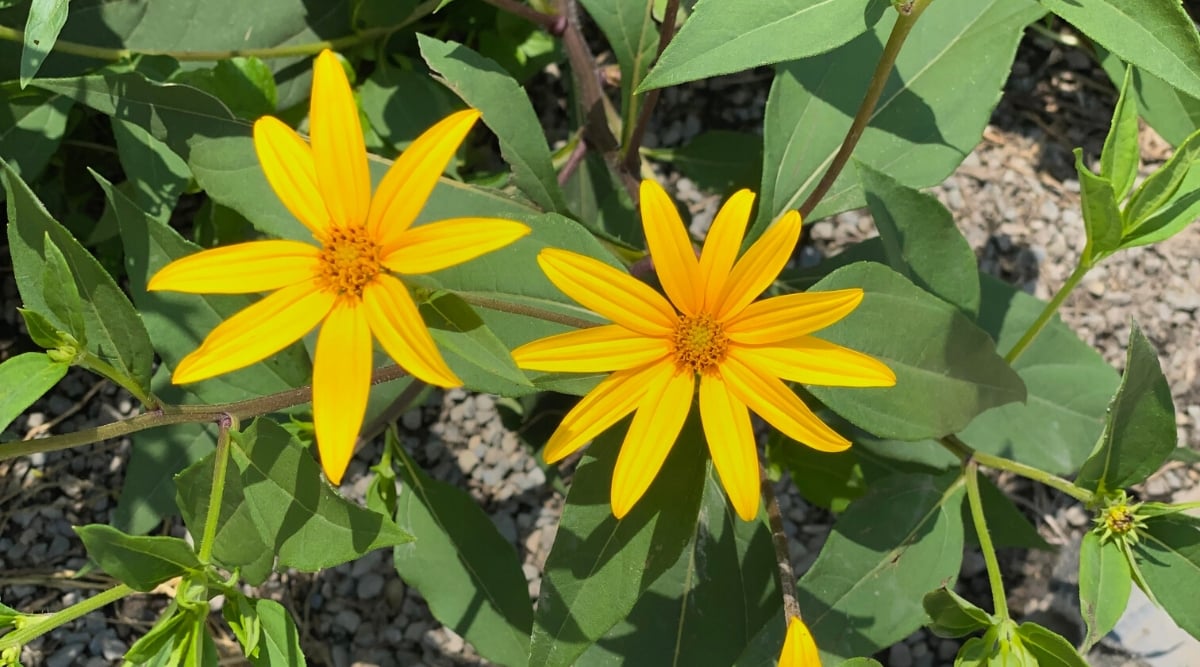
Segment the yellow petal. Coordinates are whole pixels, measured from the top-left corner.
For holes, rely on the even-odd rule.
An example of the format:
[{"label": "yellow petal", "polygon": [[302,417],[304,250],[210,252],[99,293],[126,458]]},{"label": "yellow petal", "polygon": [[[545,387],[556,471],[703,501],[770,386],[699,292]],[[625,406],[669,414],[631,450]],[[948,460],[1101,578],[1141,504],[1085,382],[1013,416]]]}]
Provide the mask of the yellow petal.
[{"label": "yellow petal", "polygon": [[851,387],[890,387],[896,385],[895,373],[885,364],[870,356],[808,335],[780,345],[772,346],[738,347],[734,353],[738,358],[751,367],[769,369],[772,374],[785,380],[813,385]]},{"label": "yellow petal", "polygon": [[717,213],[708,231],[699,260],[699,268],[700,278],[703,282],[704,308],[709,311],[714,310],[740,249],[755,197],[754,193],[747,189],[743,189],[731,196]]},{"label": "yellow petal", "polygon": [[416,306],[404,285],[399,280],[382,274],[364,290],[362,301],[370,329],[388,354],[397,364],[422,381],[439,387],[457,387],[463,384],[446,364]]},{"label": "yellow petal", "polygon": [[359,116],[355,100],[341,63],[332,51],[324,50],[317,57],[313,66],[313,82],[309,118],[313,157],[320,190],[333,224],[340,226],[358,226],[365,222],[371,198],[367,158]]},{"label": "yellow petal", "polygon": [[506,246],[531,232],[530,228],[518,222],[503,219],[487,218],[455,218],[410,228],[397,238],[395,248],[384,247],[383,265],[399,274],[419,274],[430,273],[466,262],[482,255]]},{"label": "yellow petal", "polygon": [[834,452],[844,450],[850,446],[849,442],[823,422],[782,382],[763,369],[748,366],[739,359],[735,350],[721,363],[720,373],[735,396],[766,421],[790,438],[818,450]]},{"label": "yellow petal", "polygon": [[794,293],[753,302],[725,324],[724,329],[731,339],[739,343],[754,345],[769,345],[796,338],[824,328],[842,319],[856,308],[863,298],[863,290],[855,288],[835,291]]},{"label": "yellow petal", "polygon": [[264,240],[237,244],[210,249],[186,256],[169,263],[152,276],[147,286],[148,291],[166,290],[187,293],[238,294],[269,291],[312,279],[316,274],[319,250],[310,244],[283,240]]},{"label": "yellow petal", "polygon": [[310,146],[292,129],[276,118],[265,115],[254,123],[253,138],[257,156],[270,185],[286,208],[316,236],[320,236],[329,225],[329,214],[317,182],[316,167]]},{"label": "yellow petal", "polygon": [[379,185],[371,205],[367,224],[371,233],[386,248],[393,247],[399,235],[409,228],[417,218],[450,160],[480,115],[477,110],[467,109],[450,115],[421,134],[395,161]]},{"label": "yellow petal", "polygon": [[666,338],[646,336],[629,330],[619,325],[607,325],[569,332],[544,338],[521,346],[512,352],[514,359],[519,367],[532,370],[558,372],[602,372],[622,370],[643,366],[652,362],[664,359],[670,352],[670,346]]},{"label": "yellow petal", "polygon": [[756,445],[748,411],[745,405],[733,395],[719,375],[702,375],[700,383],[699,404],[703,427],[711,456],[723,486],[736,512],[744,521],[752,521],[758,513],[760,495],[759,488],[760,475]]},{"label": "yellow petal", "polygon": [[821,667],[818,650],[810,632],[802,620],[793,617],[789,622],[785,640],[778,667]]},{"label": "yellow petal", "polygon": [[685,226],[672,200],[658,183],[652,180],[643,180],[640,189],[640,204],[643,226],[649,251],[663,289],[676,307],[685,314],[696,315],[701,307],[702,296],[698,263],[695,252]]},{"label": "yellow petal", "polygon": [[718,300],[714,315],[719,321],[734,317],[764,291],[776,278],[787,262],[799,238],[801,226],[799,212],[790,211],[754,243],[734,266]]},{"label": "yellow petal", "polygon": [[594,438],[631,412],[645,393],[648,379],[665,366],[661,364],[652,364],[643,368],[615,372],[602,381],[565,415],[543,450],[543,457],[547,463],[554,463],[569,455]]},{"label": "yellow petal", "polygon": [[676,311],[665,299],[651,288],[630,275],[597,260],[561,249],[545,248],[538,254],[538,262],[548,279],[563,292],[587,308],[629,329],[651,336],[663,336],[673,330],[678,318]]},{"label": "yellow petal", "polygon": [[313,420],[321,463],[326,475],[335,486],[339,484],[351,458],[367,405],[372,367],[372,338],[363,310],[352,302],[342,301],[331,310],[323,324],[317,341],[313,371]]},{"label": "yellow petal", "polygon": [[183,358],[175,369],[171,380],[177,384],[195,382],[251,365],[283,349],[303,336],[321,321],[334,305],[334,295],[317,289],[310,282],[282,288],[238,312],[212,330],[198,349]]},{"label": "yellow petal", "polygon": [[644,494],[658,473],[677,438],[690,409],[695,383],[695,373],[677,371],[672,364],[658,364],[654,375],[647,379],[647,387],[621,448],[613,474],[611,502],[614,516],[619,519],[623,518]]}]

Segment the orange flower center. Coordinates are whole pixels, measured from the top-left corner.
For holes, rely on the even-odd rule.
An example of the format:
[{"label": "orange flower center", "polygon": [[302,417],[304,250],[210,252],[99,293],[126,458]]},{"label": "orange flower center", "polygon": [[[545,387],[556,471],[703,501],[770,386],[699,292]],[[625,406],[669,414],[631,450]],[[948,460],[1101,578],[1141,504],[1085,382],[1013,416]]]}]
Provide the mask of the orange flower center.
[{"label": "orange flower center", "polygon": [[677,365],[681,368],[689,368],[699,374],[715,372],[718,366],[726,357],[729,341],[720,323],[707,313],[703,313],[694,317],[680,316],[671,338],[673,356]]},{"label": "orange flower center", "polygon": [[360,298],[365,287],[384,270],[380,259],[381,249],[364,227],[334,227],[328,233],[319,256],[318,282],[322,288],[340,296],[345,295]]}]

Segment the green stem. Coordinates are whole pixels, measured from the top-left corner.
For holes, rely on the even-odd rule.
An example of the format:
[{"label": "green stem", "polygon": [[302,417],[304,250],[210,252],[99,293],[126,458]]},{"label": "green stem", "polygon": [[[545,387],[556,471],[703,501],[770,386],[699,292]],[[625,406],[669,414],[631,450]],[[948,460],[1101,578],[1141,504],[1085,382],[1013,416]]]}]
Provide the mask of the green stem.
[{"label": "green stem", "polygon": [[35,638],[136,592],[136,591],[123,583],[79,602],[53,614],[36,616],[22,627],[11,632],[0,638],[0,651],[22,646]]},{"label": "green stem", "polygon": [[218,434],[216,446],[212,484],[205,521],[198,556],[201,563],[210,564],[222,505],[226,473],[228,467],[230,430],[234,425],[232,418],[224,417],[218,421]]},{"label": "green stem", "polygon": [[901,10],[869,83],[865,96],[839,149],[826,172],[799,209],[802,217],[807,218],[825,196],[844,168],[869,122],[893,68],[897,57],[906,39],[917,20],[933,0],[915,0],[907,7],[907,11]]},{"label": "green stem", "polygon": [[1085,262],[1081,259],[1075,269],[1030,327],[1021,338],[1005,355],[1005,359],[1008,363],[1012,364],[1032,342],[1053,316],[1066,298],[1078,284],[1091,267],[1090,263]]},{"label": "green stem", "polygon": [[598,326],[597,322],[562,314],[539,308],[464,292],[455,292],[456,295],[471,305],[498,311],[531,317],[580,329]]},{"label": "green stem", "polygon": [[949,435],[938,442],[965,461],[973,459],[981,465],[998,470],[1005,470],[1055,489],[1088,505],[1094,501],[1094,495],[1091,491],[1077,486],[1070,481],[1037,468],[1005,458],[977,451],[953,435]]},{"label": "green stem", "polygon": [[978,463],[973,459],[967,462],[965,472],[968,500],[975,529],[985,562],[993,598],[994,612],[1003,622],[1009,619],[1003,580],[984,514],[978,480]]}]

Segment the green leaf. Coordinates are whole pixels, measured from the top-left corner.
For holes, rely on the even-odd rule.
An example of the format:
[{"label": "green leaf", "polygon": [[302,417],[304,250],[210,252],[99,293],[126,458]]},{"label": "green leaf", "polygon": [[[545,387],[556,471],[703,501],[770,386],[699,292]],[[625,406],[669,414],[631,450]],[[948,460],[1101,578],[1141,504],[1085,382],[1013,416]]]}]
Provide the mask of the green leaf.
[{"label": "green leaf", "polygon": [[138,125],[114,117],[111,124],[122,168],[132,186],[134,202],[156,220],[164,223],[168,222],[179,197],[186,189],[191,179],[191,174],[185,162],[167,146]]},{"label": "green leaf", "polygon": [[44,315],[36,311],[26,308],[18,307],[18,312],[22,317],[31,339],[38,345],[49,351],[66,345],[73,345],[77,343],[71,336],[57,327]]},{"label": "green leaf", "polygon": [[69,0],[32,0],[25,28],[22,56],[20,63],[20,84],[23,89],[36,75],[46,57],[52,50],[61,30],[67,19]]},{"label": "green leaf", "polygon": [[670,163],[683,174],[696,183],[701,190],[727,195],[744,188],[754,189],[761,179],[763,149],[761,136],[753,133],[722,130],[713,130],[698,135],[685,146],[678,148],[647,148],[642,150],[643,154],[652,159]]},{"label": "green leaf", "polygon": [[961,564],[963,544],[961,509],[965,488],[956,472],[939,475],[896,475],[882,481],[866,496],[854,502],[839,519],[815,562],[799,581],[799,603],[826,664],[836,664],[840,659],[873,653],[907,636],[922,624],[924,615],[920,600],[924,594],[955,578]]},{"label": "green leaf", "polygon": [[676,562],[644,592],[628,616],[580,657],[575,667],[627,664],[634,655],[638,663],[650,665],[730,665],[779,608],[779,591],[775,571],[774,551],[763,511],[754,522],[742,521],[731,508],[715,469],[709,465],[700,512],[692,524],[693,538]]},{"label": "green leaf", "polygon": [[1089,38],[1126,61],[1156,76],[1193,97],[1200,97],[1200,38],[1192,21],[1179,2],[1171,1],[1138,3],[1135,8],[1123,0],[1040,0],[1044,6],[1077,28]]},{"label": "green leaf", "polygon": [[931,632],[940,637],[951,638],[963,637],[977,631],[987,629],[995,622],[990,614],[943,585],[942,587],[928,593],[922,598],[922,606],[931,620],[927,625]]},{"label": "green leaf", "polygon": [[0,159],[7,161],[16,173],[31,181],[36,179],[58,147],[64,134],[69,113],[74,102],[66,96],[33,89],[20,91],[14,83],[0,84]]},{"label": "green leaf", "polygon": [[[932,3],[913,27],[854,154],[857,159],[915,189],[938,184],[974,149],[999,97],[1025,26],[1045,11],[1030,0],[963,0]],[[873,29],[830,52],[778,66],[765,111],[763,179],[758,215],[749,235],[755,237],[786,210],[799,208],[820,179],[842,143],[893,26],[896,12],[887,12]],[[820,205],[807,218],[813,220],[866,204],[854,170],[843,170]]]},{"label": "green leaf", "polygon": [[1200,129],[1184,141],[1165,164],[1149,176],[1134,192],[1124,212],[1126,235],[1132,234],[1151,216],[1163,209],[1175,197],[1193,164],[1200,158]]},{"label": "green leaf", "polygon": [[852,314],[816,334],[821,338],[870,355],[887,364],[898,376],[895,388],[842,388],[811,386],[807,388],[823,403],[855,425],[880,437],[907,440],[935,438],[962,430],[978,414],[993,407],[1025,400],[1025,389],[1020,379],[996,352],[987,335],[958,310],[917,287],[886,266],[865,262],[838,269],[815,285],[813,290],[864,289],[864,299]]},{"label": "green leaf", "polygon": [[1121,244],[1121,249],[1155,243],[1171,238],[1200,217],[1200,169],[1193,169],[1187,173],[1174,198],[1158,212],[1151,215],[1134,230],[1127,233]]},{"label": "green leaf", "polygon": [[1121,84],[1119,97],[1102,150],[1100,163],[1101,169],[1100,176],[1113,185],[1116,200],[1122,202],[1132,187],[1140,161],[1140,150],[1138,142],[1138,114],[1136,98],[1130,89],[1133,76],[1133,68],[1127,67]]},{"label": "green leaf", "polygon": [[147,592],[166,580],[189,573],[200,571],[202,566],[191,546],[184,540],[172,537],[131,536],[107,525],[94,524],[73,528],[84,544],[90,557],[106,572],[136,590]]},{"label": "green leaf", "polygon": [[880,663],[872,658],[866,657],[855,657],[844,661],[837,667],[883,667]]},{"label": "green leaf", "polygon": [[43,236],[42,246],[45,254],[45,264],[42,277],[43,297],[47,306],[56,319],[66,325],[66,332],[81,344],[86,345],[87,333],[84,318],[84,305],[66,258],[47,232]]},{"label": "green leaf", "polygon": [[[1132,68],[1133,74],[1132,91],[1135,95],[1141,117],[1173,146],[1177,146],[1200,127],[1200,99],[1187,95],[1158,78],[1138,68]],[[1127,66],[1122,60],[1098,45],[1093,45],[1098,53],[1101,64],[1115,84],[1121,84]]]},{"label": "green leaf", "polygon": [[287,609],[277,602],[267,599],[256,599],[253,604],[262,628],[262,633],[257,656],[250,656],[250,662],[256,667],[303,667],[307,664],[300,643],[300,632]]},{"label": "green leaf", "polygon": [[509,396],[525,395],[536,390],[515,363],[507,346],[488,329],[478,314],[458,295],[441,291],[419,305],[419,309],[434,339],[444,354],[448,364],[470,390]]},{"label": "green leaf", "polygon": [[[1003,406],[980,414],[960,435],[965,442],[982,451],[1011,458],[1056,474],[1073,474],[1091,452],[1103,428],[1105,409],[1118,384],[1117,374],[1100,355],[1055,316],[1013,365],[1029,391],[1028,402]],[[1004,352],[1011,348],[1042,311],[1045,303],[988,275],[981,275],[982,302],[978,324],[996,340],[997,351]]]},{"label": "green leaf", "polygon": [[620,68],[621,104],[621,115],[624,124],[620,145],[627,146],[641,108],[642,96],[637,93],[651,66],[659,45],[659,34],[653,19],[653,3],[640,0],[579,0],[581,4],[603,33],[612,49]]},{"label": "green leaf", "polygon": [[483,113],[483,121],[498,136],[502,158],[513,167],[513,179],[518,188],[543,209],[565,212],[566,208],[540,122],[524,89],[494,62],[456,42],[445,42],[418,34],[417,39],[423,57],[430,67],[442,75],[447,86],[468,104]]},{"label": "green leaf", "polygon": [[1179,627],[1200,640],[1200,606],[1196,606],[1196,582],[1200,580],[1200,531],[1194,518],[1178,515],[1167,515],[1148,521],[1146,530],[1142,532],[1142,538],[1133,548],[1135,562],[1158,603],[1163,607]]},{"label": "green leaf", "polygon": [[444,86],[436,82],[427,73],[391,68],[379,68],[357,89],[361,109],[377,134],[390,145],[398,149],[404,148],[420,134],[438,121],[463,107],[462,102]]},{"label": "green leaf", "polygon": [[1016,633],[1023,642],[1025,650],[1035,658],[1037,667],[1088,667],[1087,661],[1078,653],[1070,642],[1060,635],[1032,622],[1020,624]]},{"label": "green leaf", "polygon": [[950,303],[972,317],[977,313],[980,299],[977,262],[974,253],[956,226],[950,212],[934,197],[904,186],[895,179],[860,162],[855,162],[860,182],[873,218],[879,231],[889,266],[918,286]]},{"label": "green leaf", "polygon": [[[400,453],[398,472],[405,485],[399,496],[396,517],[397,524],[416,539],[394,548],[394,566],[405,582],[416,589],[428,603],[435,618],[468,640],[484,658],[501,665],[523,665],[528,661],[533,612],[526,581],[516,552],[466,491],[431,478],[418,468],[397,442],[389,442],[389,450]],[[395,438],[394,432],[388,432],[389,441]]]},{"label": "green leaf", "polygon": [[1081,206],[1087,238],[1087,245],[1081,262],[1095,263],[1117,250],[1120,246],[1124,222],[1112,185],[1107,178],[1095,175],[1083,164],[1082,149],[1076,148],[1074,152],[1075,156],[1075,164],[1081,188]]},{"label": "green leaf", "polygon": [[785,61],[796,60],[828,52],[870,29],[881,18],[888,6],[886,0],[778,0],[769,3],[757,0],[700,0],[641,87],[639,92]]},{"label": "green leaf", "polygon": [[809,502],[837,513],[844,511],[851,501],[862,496],[866,491],[866,485],[856,452],[850,450],[835,453],[821,452],[790,439],[777,431],[773,431],[767,443],[767,458],[772,464],[786,466],[798,491]]},{"label": "green leaf", "polygon": [[[7,164],[3,164],[3,178],[8,195],[8,236],[18,288],[25,305],[44,314],[51,309],[43,297],[47,287],[43,283],[43,266],[46,259],[45,238],[49,237],[66,258],[77,286],[85,297],[84,318],[88,351],[113,367],[120,376],[112,379],[140,387],[143,392],[148,392],[153,351],[148,335],[139,315],[123,292],[96,259],[76,241],[69,231],[50,216],[42,204],[24,182]],[[65,329],[67,323],[50,319],[57,327]]]},{"label": "green leaf", "polygon": [[1114,540],[1102,545],[1099,534],[1090,530],[1084,535],[1080,549],[1079,578],[1080,609],[1087,628],[1087,633],[1080,648],[1085,652],[1113,629],[1125,610],[1131,590],[1132,580],[1129,566],[1121,549]]},{"label": "green leaf", "polygon": [[594,643],[627,617],[645,590],[675,564],[692,538],[704,488],[705,458],[698,419],[689,421],[645,496],[619,521],[612,514],[610,499],[611,475],[626,428],[612,428],[593,442],[576,470],[553,545],[545,567],[532,637],[530,666],[569,666]]},{"label": "green leaf", "polygon": [[0,364],[0,431],[4,430],[19,416],[62,379],[66,374],[69,364],[52,360],[46,353],[27,352],[11,357]]},{"label": "green leaf", "polygon": [[1156,352],[1134,322],[1127,350],[1124,376],[1107,412],[1106,427],[1095,451],[1083,465],[1076,479],[1077,485],[1102,493],[1124,488],[1143,481],[1160,467],[1175,448],[1177,439],[1175,413],[1170,387],[1161,369]]},{"label": "green leaf", "polygon": [[234,462],[241,471],[243,491],[255,523],[277,555],[279,567],[294,567],[303,571],[314,571],[353,560],[370,551],[408,542],[414,538],[397,526],[392,519],[358,506],[339,495],[321,476],[316,462],[288,432],[271,420],[258,419],[242,433],[234,433],[231,450]]},{"label": "green leaf", "polygon": [[141,667],[164,667],[171,663],[164,662],[163,654],[169,652],[172,646],[184,642],[193,614],[176,606],[171,604],[149,631],[136,640],[124,656],[124,662]]},{"label": "green leaf", "polygon": [[253,57],[237,57],[219,61],[209,69],[194,69],[182,71],[172,77],[171,81],[186,84],[207,92],[220,100],[239,118],[250,120],[275,113],[278,97],[272,71],[263,61]]}]

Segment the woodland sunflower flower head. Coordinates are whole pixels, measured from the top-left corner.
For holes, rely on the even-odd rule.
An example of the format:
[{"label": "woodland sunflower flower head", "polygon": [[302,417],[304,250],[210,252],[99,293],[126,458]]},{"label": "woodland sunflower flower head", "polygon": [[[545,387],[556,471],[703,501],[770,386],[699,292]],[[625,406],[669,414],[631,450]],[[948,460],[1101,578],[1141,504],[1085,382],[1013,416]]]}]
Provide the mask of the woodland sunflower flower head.
[{"label": "woodland sunflower flower head", "polygon": [[642,182],[641,210],[645,236],[666,297],[620,270],[598,260],[559,249],[544,249],[537,258],[545,274],[559,289],[584,306],[611,320],[610,324],[549,337],[520,346],[513,354],[520,367],[543,372],[612,372],[565,416],[543,451],[547,462],[563,459],[631,412],[635,413],[614,469],[611,503],[615,515],[622,518],[648,489],[680,432],[698,388],[700,414],[711,457],[734,508],[742,519],[753,520],[759,509],[759,463],[749,413],[751,409],[790,438],[822,451],[843,451],[850,443],[815,416],[783,381],[836,386],[875,387],[895,385],[895,375],[884,364],[868,356],[808,335],[847,316],[864,296],[859,289],[792,294],[755,301],[782,271],[800,235],[800,214],[790,211],[738,258],[754,195],[745,189],[732,196],[717,214],[698,259],[674,203],[655,181]]},{"label": "woodland sunflower flower head", "polygon": [[519,222],[487,218],[459,218],[412,226],[450,159],[480,115],[475,109],[454,113],[427,130],[396,160],[372,195],[364,140],[352,91],[338,58],[327,49],[315,59],[309,120],[310,142],[275,117],[260,117],[253,128],[254,147],[268,182],[290,212],[311,232],[315,243],[281,240],[260,240],[211,249],[169,263],[151,278],[147,289],[222,294],[272,292],[215,327],[198,348],[180,361],[171,378],[177,384],[196,382],[254,364],[282,350],[319,325],[313,372],[313,419],[323,469],[333,484],[341,483],[365,412],[370,384],[374,339],[403,368],[422,381],[445,388],[462,384],[443,359],[399,275],[426,273],[453,266],[505,246],[531,231]]}]

